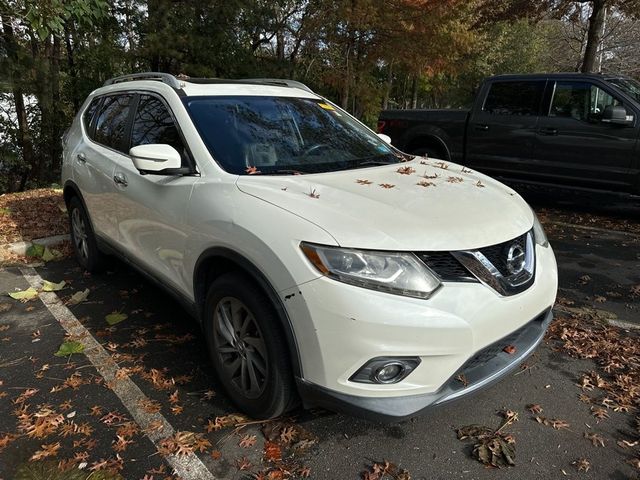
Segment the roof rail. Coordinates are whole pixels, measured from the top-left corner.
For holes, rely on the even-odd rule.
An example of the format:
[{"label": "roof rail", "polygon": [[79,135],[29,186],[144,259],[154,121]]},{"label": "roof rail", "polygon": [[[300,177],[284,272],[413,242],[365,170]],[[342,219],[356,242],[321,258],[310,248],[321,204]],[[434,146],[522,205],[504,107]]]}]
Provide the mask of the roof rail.
[{"label": "roof rail", "polygon": [[286,79],[263,78],[241,79],[196,78],[181,75],[177,77],[169,73],[155,72],[145,72],[123,75],[107,80],[102,86],[106,86],[129,81],[142,80],[151,80],[160,81],[175,89],[180,89],[184,86],[183,82],[202,84],[221,84],[225,83],[271,85],[302,89],[313,94],[313,92],[309,87],[302,83],[294,80]]},{"label": "roof rail", "polygon": [[159,72],[144,72],[142,73],[138,73],[123,75],[108,80],[102,85],[105,86],[129,81],[142,80],[153,80],[160,81],[176,89],[182,88],[180,80],[171,74]]},{"label": "roof rail", "polygon": [[296,88],[304,90],[313,93],[313,91],[306,85],[300,82],[294,80],[286,79],[262,78],[253,78],[251,79],[242,79],[241,81],[249,83],[263,84],[281,86],[286,86],[292,88]]}]

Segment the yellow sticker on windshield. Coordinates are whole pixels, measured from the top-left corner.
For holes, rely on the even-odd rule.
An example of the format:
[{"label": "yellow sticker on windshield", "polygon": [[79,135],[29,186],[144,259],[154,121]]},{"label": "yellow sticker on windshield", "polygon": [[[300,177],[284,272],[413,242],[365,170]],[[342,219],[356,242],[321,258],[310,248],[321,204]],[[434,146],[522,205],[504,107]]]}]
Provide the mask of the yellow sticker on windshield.
[{"label": "yellow sticker on windshield", "polygon": [[319,104],[317,105],[326,110],[334,111],[335,109],[332,105],[325,103],[317,103]]}]

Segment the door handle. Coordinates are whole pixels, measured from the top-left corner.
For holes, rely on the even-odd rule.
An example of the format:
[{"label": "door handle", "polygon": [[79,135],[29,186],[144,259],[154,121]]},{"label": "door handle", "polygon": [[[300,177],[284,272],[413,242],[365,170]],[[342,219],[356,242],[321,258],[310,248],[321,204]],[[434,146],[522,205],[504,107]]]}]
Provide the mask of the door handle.
[{"label": "door handle", "polygon": [[550,127],[551,128],[542,128],[538,130],[539,134],[549,136],[557,136],[558,134],[558,129]]},{"label": "door handle", "polygon": [[474,127],[475,130],[480,131],[487,131],[490,129],[489,125],[483,124],[476,124]]},{"label": "door handle", "polygon": [[113,178],[114,182],[118,185],[125,187],[128,186],[128,183],[125,175],[121,173],[116,173]]},{"label": "door handle", "polygon": [[86,156],[85,154],[81,152],[82,153],[78,153],[76,157],[78,161],[82,163],[86,163]]}]

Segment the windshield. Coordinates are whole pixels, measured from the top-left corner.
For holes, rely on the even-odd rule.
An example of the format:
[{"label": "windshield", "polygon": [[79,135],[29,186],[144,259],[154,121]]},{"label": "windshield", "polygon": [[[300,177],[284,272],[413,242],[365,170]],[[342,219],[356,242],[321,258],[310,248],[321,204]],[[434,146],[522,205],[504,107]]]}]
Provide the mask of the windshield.
[{"label": "windshield", "polygon": [[632,98],[638,102],[640,102],[640,83],[636,80],[625,78],[614,78],[612,79],[608,79],[608,82],[616,86],[625,93]]},{"label": "windshield", "polygon": [[210,96],[185,98],[185,104],[199,132],[214,158],[226,171],[236,174],[292,174],[324,172],[399,162],[407,159],[344,112],[319,99],[253,96],[239,97],[226,97]]}]

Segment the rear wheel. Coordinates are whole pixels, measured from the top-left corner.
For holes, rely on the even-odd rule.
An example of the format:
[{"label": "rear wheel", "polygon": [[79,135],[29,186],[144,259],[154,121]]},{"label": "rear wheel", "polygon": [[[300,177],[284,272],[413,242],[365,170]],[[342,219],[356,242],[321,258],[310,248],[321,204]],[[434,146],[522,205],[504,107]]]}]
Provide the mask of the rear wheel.
[{"label": "rear wheel", "polygon": [[232,401],[244,412],[255,418],[272,418],[281,415],[292,405],[295,394],[286,345],[271,302],[249,277],[238,273],[230,273],[217,278],[211,286],[206,299],[205,320],[205,331],[209,352],[216,374]]},{"label": "rear wheel", "polygon": [[74,196],[69,202],[68,209],[71,237],[76,259],[81,266],[86,270],[90,272],[96,272],[102,270],[105,264],[105,256],[98,248],[95,236],[90,223],[89,218],[80,200]]}]

